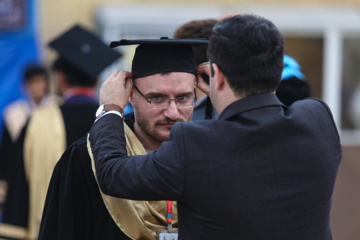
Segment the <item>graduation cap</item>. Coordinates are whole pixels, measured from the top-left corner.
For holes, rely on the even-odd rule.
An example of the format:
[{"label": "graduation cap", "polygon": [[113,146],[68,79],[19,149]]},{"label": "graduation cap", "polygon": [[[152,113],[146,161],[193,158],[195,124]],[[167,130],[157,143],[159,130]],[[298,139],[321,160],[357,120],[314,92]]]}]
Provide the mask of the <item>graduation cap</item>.
[{"label": "graduation cap", "polygon": [[113,50],[108,48],[97,36],[78,25],[76,25],[57,38],[49,43],[49,46],[58,52],[60,57],[59,58],[62,62],[66,62],[67,65],[70,65],[77,70],[89,76],[95,78],[103,70],[114,61],[119,58],[121,54]]},{"label": "graduation cap", "polygon": [[192,46],[204,45],[208,44],[208,40],[202,39],[170,39],[166,37],[163,37],[159,39],[145,39],[131,40],[123,39],[119,41],[114,41],[110,43],[110,48],[129,45],[139,45],[136,49],[132,64],[132,71],[134,79],[159,73],[172,72],[187,72],[196,75],[196,64],[192,48]]}]

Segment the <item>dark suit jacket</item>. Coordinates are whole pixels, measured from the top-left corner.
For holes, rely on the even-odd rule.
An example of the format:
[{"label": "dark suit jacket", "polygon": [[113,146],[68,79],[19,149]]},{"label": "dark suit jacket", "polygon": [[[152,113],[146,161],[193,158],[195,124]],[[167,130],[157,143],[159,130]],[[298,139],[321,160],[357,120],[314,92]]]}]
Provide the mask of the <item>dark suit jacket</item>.
[{"label": "dark suit jacket", "polygon": [[267,93],[248,97],[230,104],[221,114],[218,120],[175,124],[171,131],[170,140],[162,144],[159,150],[144,156],[127,157],[121,117],[114,114],[107,115],[97,121],[91,129],[90,136],[95,159],[99,183],[104,193],[125,198],[155,200],[165,199],[178,201],[179,239],[230,239],[253,240],[320,240],[331,239],[329,220],[331,201],[335,180],[342,153],[339,137],[329,108],[321,100],[311,99],[296,102],[288,108],[283,105],[274,94]]}]

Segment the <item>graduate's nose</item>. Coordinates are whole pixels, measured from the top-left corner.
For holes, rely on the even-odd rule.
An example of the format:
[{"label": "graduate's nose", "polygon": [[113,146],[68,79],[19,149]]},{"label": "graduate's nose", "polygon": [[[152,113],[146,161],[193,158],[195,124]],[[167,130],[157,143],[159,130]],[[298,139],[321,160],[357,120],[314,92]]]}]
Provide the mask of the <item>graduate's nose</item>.
[{"label": "graduate's nose", "polygon": [[173,100],[171,100],[169,106],[164,111],[164,116],[172,120],[175,120],[179,118],[179,114],[180,114],[177,106],[175,101]]}]

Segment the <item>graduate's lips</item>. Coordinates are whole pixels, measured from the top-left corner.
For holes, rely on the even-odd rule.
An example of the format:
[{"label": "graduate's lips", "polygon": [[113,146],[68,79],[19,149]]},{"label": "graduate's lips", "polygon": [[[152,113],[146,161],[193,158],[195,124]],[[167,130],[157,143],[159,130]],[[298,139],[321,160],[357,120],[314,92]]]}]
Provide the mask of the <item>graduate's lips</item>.
[{"label": "graduate's lips", "polygon": [[174,121],[170,122],[162,122],[158,123],[158,125],[163,126],[167,128],[172,128],[172,127],[176,122],[177,121]]},{"label": "graduate's lips", "polygon": [[161,124],[167,128],[172,128],[172,127],[175,123],[176,122],[173,123]]}]

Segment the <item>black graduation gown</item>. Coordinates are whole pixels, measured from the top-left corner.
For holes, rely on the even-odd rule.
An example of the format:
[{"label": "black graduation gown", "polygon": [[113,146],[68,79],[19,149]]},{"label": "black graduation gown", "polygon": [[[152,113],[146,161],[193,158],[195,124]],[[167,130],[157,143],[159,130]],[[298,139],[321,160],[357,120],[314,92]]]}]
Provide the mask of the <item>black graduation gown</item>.
[{"label": "black graduation gown", "polygon": [[39,239],[61,239],[65,240],[86,239],[129,239],[117,226],[108,212],[104,204],[91,168],[91,161],[87,149],[87,138],[85,136],[74,143],[66,150],[57,164],[54,170],[49,187],[45,204],[40,230]]},{"label": "black graduation gown", "polygon": [[0,147],[0,180],[7,180],[8,176],[8,172],[6,170],[10,162],[13,157],[14,151],[10,150],[13,149],[13,142],[11,139],[10,134],[6,126],[5,126],[3,130]]},{"label": "black graduation gown", "polygon": [[[69,147],[64,153],[55,168],[52,176],[47,195],[40,229],[39,239],[61,239],[65,240],[82,239],[116,239],[120,240],[125,239],[130,239],[120,230],[111,217],[104,203],[92,171],[91,162],[87,148],[87,136],[84,136]],[[133,114],[126,115],[126,122],[131,128],[133,125]]]},{"label": "black graduation gown", "polygon": [[[26,177],[23,154],[25,135],[28,124],[28,122],[22,130],[18,139],[15,145],[15,156],[12,162],[8,167],[9,179],[8,177],[9,188],[6,201],[4,205],[2,222],[17,227],[27,228],[28,224],[29,204],[29,189]],[[60,108],[63,118],[65,126],[66,138],[66,142],[67,146],[85,135],[90,129],[95,119],[95,113],[98,107],[98,105],[96,101],[86,96],[75,96],[75,97],[68,99]],[[0,237],[8,237],[0,235]]]},{"label": "black graduation gown", "polygon": [[[4,205],[3,212],[2,222],[13,226],[25,228],[27,227],[28,216],[29,206],[29,191],[28,184],[26,179],[25,168],[23,160],[23,146],[25,131],[25,126],[19,136],[17,141],[13,145],[14,149],[8,153],[14,157],[8,163],[8,165],[6,169],[7,173],[8,188],[7,197]],[[9,236],[2,236],[0,233],[0,237],[7,237]]]}]

